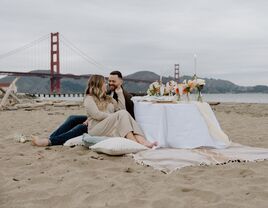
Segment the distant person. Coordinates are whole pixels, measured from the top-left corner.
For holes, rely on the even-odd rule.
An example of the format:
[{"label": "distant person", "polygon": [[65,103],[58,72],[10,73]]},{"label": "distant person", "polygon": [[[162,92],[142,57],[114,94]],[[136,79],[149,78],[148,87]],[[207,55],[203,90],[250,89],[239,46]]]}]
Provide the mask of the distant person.
[{"label": "distant person", "polygon": [[[82,135],[87,132],[88,124],[86,115],[71,115],[66,119],[64,123],[60,126],[50,135],[49,140],[51,141],[49,141],[51,145],[62,145],[68,140],[75,137]],[[117,71],[114,71],[110,73],[109,78],[109,93],[118,103],[118,96],[116,90],[118,89],[122,89],[124,97],[122,102],[125,104],[126,109],[134,119],[134,105],[131,99],[132,96],[122,88],[123,81],[121,72]],[[39,146],[43,144],[34,144],[37,140],[33,140],[33,145]],[[42,140],[43,143],[44,141],[44,146],[47,146],[46,141]],[[40,141],[38,140],[39,143]]]}]

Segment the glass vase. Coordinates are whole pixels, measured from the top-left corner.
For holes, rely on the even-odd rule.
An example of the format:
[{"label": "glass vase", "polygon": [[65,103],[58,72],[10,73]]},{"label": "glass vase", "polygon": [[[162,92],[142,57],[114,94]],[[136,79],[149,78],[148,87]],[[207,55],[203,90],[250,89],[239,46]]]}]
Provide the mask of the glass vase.
[{"label": "glass vase", "polygon": [[176,97],[176,101],[180,101],[180,94],[176,94],[175,97]]},{"label": "glass vase", "polygon": [[203,102],[202,97],[201,91],[198,91],[197,101],[199,102]]},{"label": "glass vase", "polygon": [[186,101],[189,102],[190,102],[190,100],[189,93],[187,91],[186,97]]}]

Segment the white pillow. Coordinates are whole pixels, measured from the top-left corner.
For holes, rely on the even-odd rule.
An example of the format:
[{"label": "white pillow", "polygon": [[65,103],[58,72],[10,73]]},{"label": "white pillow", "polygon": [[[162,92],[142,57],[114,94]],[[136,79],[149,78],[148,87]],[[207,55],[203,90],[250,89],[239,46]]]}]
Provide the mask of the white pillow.
[{"label": "white pillow", "polygon": [[83,141],[85,146],[88,147],[96,144],[97,143],[109,138],[111,137],[99,136],[90,136],[89,134],[85,133],[84,133],[82,137],[82,141]]},{"label": "white pillow", "polygon": [[96,152],[104,153],[110,155],[121,155],[131,153],[135,153],[140,151],[150,149],[145,146],[131,140],[125,138],[119,137],[113,137],[100,142],[94,145],[89,147],[91,149]]},{"label": "white pillow", "polygon": [[83,135],[77,137],[75,137],[66,141],[63,145],[64,146],[69,146],[70,147],[71,146],[84,145],[84,142],[82,141]]}]

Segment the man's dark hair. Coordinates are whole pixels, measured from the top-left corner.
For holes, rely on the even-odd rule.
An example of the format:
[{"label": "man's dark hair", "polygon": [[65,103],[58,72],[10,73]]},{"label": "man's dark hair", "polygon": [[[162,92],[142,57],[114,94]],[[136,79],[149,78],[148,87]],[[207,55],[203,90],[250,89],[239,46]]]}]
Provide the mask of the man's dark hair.
[{"label": "man's dark hair", "polygon": [[122,79],[123,78],[121,72],[119,71],[113,71],[109,74],[112,75],[116,75],[120,78]]}]

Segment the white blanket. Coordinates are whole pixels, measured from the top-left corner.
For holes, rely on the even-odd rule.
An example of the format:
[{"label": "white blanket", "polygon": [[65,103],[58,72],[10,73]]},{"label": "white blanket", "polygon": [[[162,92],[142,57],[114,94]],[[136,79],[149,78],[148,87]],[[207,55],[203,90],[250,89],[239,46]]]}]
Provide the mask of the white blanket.
[{"label": "white blanket", "polygon": [[232,143],[229,147],[225,149],[211,149],[207,148],[187,149],[177,149],[163,148],[152,150],[148,150],[136,153],[133,157],[138,164],[148,165],[152,167],[165,173],[171,173],[171,172],[188,166],[205,165],[212,165],[228,163],[228,162],[233,161],[241,162],[256,161],[268,159],[268,149],[262,148],[255,148],[234,143]]},{"label": "white blanket", "polygon": [[203,117],[207,125],[209,132],[210,136],[216,140],[220,141],[226,144],[227,146],[231,144],[231,142],[229,139],[229,138],[223,131],[220,127],[220,126],[209,104],[207,103],[194,102],[194,103],[197,107],[200,113]]},{"label": "white blanket", "polygon": [[148,102],[139,102],[134,100],[134,107],[136,120],[144,132],[146,138],[150,141],[157,141],[160,147],[167,148],[195,148],[203,146],[218,148],[224,148],[230,146],[230,141],[227,135],[222,131],[218,122],[211,108],[207,103],[191,102],[180,102],[177,104],[154,103]]}]

